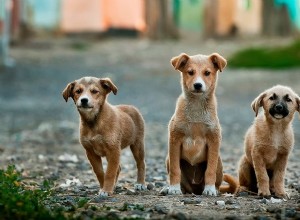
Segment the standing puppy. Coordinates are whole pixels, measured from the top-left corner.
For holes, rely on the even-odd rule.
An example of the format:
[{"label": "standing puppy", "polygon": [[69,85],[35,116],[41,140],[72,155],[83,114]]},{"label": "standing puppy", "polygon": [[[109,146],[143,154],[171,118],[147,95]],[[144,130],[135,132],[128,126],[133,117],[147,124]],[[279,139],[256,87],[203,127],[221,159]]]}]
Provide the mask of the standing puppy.
[{"label": "standing puppy", "polygon": [[166,160],[166,164],[170,182],[170,186],[164,189],[169,194],[176,194],[187,193],[202,194],[216,196],[218,190],[223,178],[222,163],[219,154],[221,139],[221,129],[217,115],[217,103],[215,95],[215,91],[217,83],[217,72],[223,70],[227,63],[223,57],[216,53],[214,53],[208,56],[204,55],[200,55],[190,56],[183,53],[178,56],[171,59],[171,63],[175,69],[181,71],[181,77],[182,93],[178,99],[175,112],[169,123],[169,142],[168,155]]},{"label": "standing puppy", "polygon": [[[284,177],[289,154],[294,144],[294,135],[292,126],[292,122],[295,111],[299,112],[300,104],[300,99],[298,95],[288,87],[277,85],[261,93],[252,103],[252,107],[257,116],[253,124],[246,133],[245,140],[245,154],[241,159],[239,167],[239,173],[240,191],[250,190],[264,196],[270,196],[272,192],[279,197],[288,197],[284,189]],[[264,109],[263,113],[258,114],[260,106]]]},{"label": "standing puppy", "polygon": [[[86,154],[96,175],[101,187],[100,196],[106,197],[112,193],[120,171],[120,155],[123,148],[129,146],[133,154],[137,167],[137,183],[134,187],[138,190],[145,190],[145,172],[144,149],[144,121],[140,113],[134,106],[124,105],[113,106],[106,101],[107,95],[112,91],[116,96],[117,92],[117,88],[109,78],[84,77],[73,82],[69,83],[62,94],[66,102],[70,96],[73,99],[80,115],[80,141],[82,145],[86,150]],[[101,157],[106,157],[108,164],[105,175],[103,170]]]}]

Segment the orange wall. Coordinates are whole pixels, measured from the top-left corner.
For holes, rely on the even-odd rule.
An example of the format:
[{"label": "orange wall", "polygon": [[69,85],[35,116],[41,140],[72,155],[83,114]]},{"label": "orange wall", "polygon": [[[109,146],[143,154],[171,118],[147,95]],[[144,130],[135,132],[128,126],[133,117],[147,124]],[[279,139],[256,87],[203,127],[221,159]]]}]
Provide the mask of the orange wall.
[{"label": "orange wall", "polygon": [[61,30],[64,32],[83,32],[81,31],[95,32],[104,31],[108,28],[113,28],[134,29],[139,31],[143,31],[146,29],[145,16],[145,9],[143,0],[78,0],[63,0],[62,5]]}]

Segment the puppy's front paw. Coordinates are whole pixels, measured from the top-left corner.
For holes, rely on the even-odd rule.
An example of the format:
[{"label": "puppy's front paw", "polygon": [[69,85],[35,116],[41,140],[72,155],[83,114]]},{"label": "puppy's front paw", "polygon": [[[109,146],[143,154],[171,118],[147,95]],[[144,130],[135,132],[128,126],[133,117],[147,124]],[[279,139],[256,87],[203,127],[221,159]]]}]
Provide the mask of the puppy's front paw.
[{"label": "puppy's front paw", "polygon": [[217,194],[218,194],[216,189],[215,186],[216,185],[205,185],[205,186],[204,190],[202,194],[204,195],[211,196],[217,196]]},{"label": "puppy's front paw", "polygon": [[270,197],[271,195],[270,190],[263,190],[259,189],[258,191],[258,195],[261,196],[266,197]]},{"label": "puppy's front paw", "polygon": [[275,196],[279,198],[290,199],[290,197],[288,193],[287,193],[283,190],[284,191],[275,192]]},{"label": "puppy's front paw", "polygon": [[100,193],[99,191],[98,197],[103,198],[107,198],[110,194],[111,193],[107,192],[100,190]]},{"label": "puppy's front paw", "polygon": [[168,189],[168,194],[171,195],[178,195],[182,194],[182,193],[181,189],[180,184],[176,184],[174,185],[170,185]]},{"label": "puppy's front paw", "polygon": [[147,190],[147,188],[144,184],[138,183],[137,182],[134,186],[134,189],[137,191],[143,191]]}]

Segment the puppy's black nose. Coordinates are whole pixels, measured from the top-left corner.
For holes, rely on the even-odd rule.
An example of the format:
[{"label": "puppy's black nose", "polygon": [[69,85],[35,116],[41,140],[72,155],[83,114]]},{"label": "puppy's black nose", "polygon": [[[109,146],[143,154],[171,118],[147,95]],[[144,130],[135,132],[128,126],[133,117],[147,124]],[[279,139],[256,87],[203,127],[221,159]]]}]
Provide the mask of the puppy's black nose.
[{"label": "puppy's black nose", "polygon": [[195,83],[194,86],[195,90],[200,90],[202,88],[202,84],[200,83]]},{"label": "puppy's black nose", "polygon": [[83,105],[87,105],[88,103],[88,98],[83,98],[82,97],[81,102]]},{"label": "puppy's black nose", "polygon": [[281,104],[277,104],[275,107],[275,110],[278,111],[282,111],[283,110],[283,106]]}]

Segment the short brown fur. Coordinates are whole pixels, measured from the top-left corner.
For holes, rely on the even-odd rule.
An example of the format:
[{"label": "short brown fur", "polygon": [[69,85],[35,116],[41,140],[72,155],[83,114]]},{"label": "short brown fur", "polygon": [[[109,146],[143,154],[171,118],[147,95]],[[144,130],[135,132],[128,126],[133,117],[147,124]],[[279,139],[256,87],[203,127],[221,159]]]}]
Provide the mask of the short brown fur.
[{"label": "short brown fur", "polygon": [[[287,165],[289,154],[294,144],[294,135],[292,126],[292,122],[295,111],[299,112],[300,104],[300,98],[291,88],[283,86],[277,85],[261,93],[252,103],[252,107],[257,117],[252,125],[247,132],[245,138],[245,155],[242,156],[239,166],[239,181],[240,187],[239,191],[252,191],[262,196],[270,196],[272,193],[279,197],[287,197],[284,187],[284,177]],[[264,111],[259,114],[258,113],[260,107],[262,106]]]},{"label": "short brown fur", "polygon": [[[121,105],[113,106],[107,102],[107,96],[111,91],[117,95],[117,88],[109,78],[84,77],[67,85],[62,94],[66,102],[70,96],[76,105],[80,115],[80,141],[82,145],[86,150],[86,154],[96,175],[100,185],[101,189],[100,195],[105,196],[109,195],[113,193],[114,186],[117,181],[120,170],[120,158],[121,150],[129,145],[137,165],[137,181],[140,190],[144,189],[145,179],[144,144],[144,121],[140,113],[135,107],[128,105]],[[106,172],[104,173],[101,157],[106,157],[108,164]]]},{"label": "short brown fur", "polygon": [[[169,142],[168,155],[166,161],[167,170],[169,175],[170,186],[168,190],[169,194],[191,193],[198,194],[216,195],[223,179],[222,162],[219,153],[221,139],[221,129],[217,115],[217,103],[215,95],[215,90],[217,83],[217,72],[223,70],[227,63],[223,57],[216,53],[207,56],[201,55],[190,56],[184,53],[171,59],[171,63],[175,70],[181,71],[181,79],[182,93],[177,101],[175,112],[169,123]],[[180,189],[178,187],[180,182]]]}]

